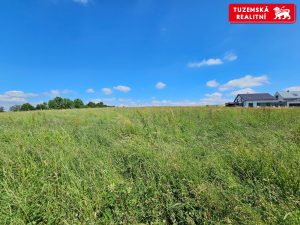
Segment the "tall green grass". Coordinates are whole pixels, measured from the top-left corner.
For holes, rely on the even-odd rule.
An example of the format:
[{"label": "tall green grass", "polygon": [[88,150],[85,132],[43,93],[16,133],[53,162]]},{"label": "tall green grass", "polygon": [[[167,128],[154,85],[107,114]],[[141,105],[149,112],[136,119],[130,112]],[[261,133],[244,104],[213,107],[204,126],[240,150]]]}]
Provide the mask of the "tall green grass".
[{"label": "tall green grass", "polygon": [[35,112],[21,113],[5,113],[0,115],[0,224],[300,224],[300,110],[280,109],[254,109],[192,108],[117,108]]}]

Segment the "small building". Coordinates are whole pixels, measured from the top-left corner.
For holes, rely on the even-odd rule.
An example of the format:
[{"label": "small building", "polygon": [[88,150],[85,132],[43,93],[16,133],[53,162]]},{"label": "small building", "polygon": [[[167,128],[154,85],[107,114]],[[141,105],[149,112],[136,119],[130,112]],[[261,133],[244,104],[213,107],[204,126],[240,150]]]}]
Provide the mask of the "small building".
[{"label": "small building", "polygon": [[234,104],[235,102],[236,106],[247,107],[269,107],[278,106],[278,100],[276,100],[276,98],[268,93],[255,93],[253,94],[238,94],[234,101]]},{"label": "small building", "polygon": [[300,107],[300,91],[280,91],[282,92],[277,92],[275,95],[276,100],[278,101],[280,106],[291,107]]}]

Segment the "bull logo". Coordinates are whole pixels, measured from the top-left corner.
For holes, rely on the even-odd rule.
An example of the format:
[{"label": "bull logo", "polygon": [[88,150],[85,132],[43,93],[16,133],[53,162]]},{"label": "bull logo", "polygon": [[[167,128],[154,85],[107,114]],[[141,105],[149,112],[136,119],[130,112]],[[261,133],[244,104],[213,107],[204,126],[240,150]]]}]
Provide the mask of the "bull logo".
[{"label": "bull logo", "polygon": [[280,8],[278,7],[276,7],[273,9],[275,13],[275,19],[274,17],[275,21],[277,19],[281,20],[281,19],[285,20],[286,19],[290,20],[291,18],[290,13],[290,9],[284,9],[284,7]]}]

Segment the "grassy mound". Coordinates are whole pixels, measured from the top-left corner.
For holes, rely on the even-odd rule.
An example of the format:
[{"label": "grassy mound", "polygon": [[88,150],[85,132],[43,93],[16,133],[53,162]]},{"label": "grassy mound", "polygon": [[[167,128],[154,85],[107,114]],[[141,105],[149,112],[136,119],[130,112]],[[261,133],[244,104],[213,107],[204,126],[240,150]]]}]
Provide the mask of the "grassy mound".
[{"label": "grassy mound", "polygon": [[92,109],[19,113],[5,113],[0,115],[0,224],[300,224],[300,110],[280,109],[244,109],[202,108],[190,108]]}]

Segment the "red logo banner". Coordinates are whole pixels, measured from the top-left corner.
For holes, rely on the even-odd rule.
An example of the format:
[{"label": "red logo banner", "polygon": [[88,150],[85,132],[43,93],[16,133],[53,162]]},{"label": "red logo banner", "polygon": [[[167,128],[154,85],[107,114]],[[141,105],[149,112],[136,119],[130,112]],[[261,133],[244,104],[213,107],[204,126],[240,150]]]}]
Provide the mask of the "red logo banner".
[{"label": "red logo banner", "polygon": [[232,23],[289,23],[287,24],[295,23],[296,19],[296,8],[295,4],[229,4],[229,22]]}]

